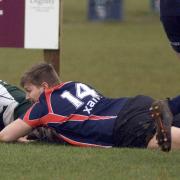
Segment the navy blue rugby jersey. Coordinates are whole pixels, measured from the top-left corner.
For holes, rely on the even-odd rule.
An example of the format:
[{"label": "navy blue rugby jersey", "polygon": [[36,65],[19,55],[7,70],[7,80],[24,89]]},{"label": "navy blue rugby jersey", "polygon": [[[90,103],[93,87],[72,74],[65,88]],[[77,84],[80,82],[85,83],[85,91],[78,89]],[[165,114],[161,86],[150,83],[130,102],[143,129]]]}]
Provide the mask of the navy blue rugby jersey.
[{"label": "navy blue rugby jersey", "polygon": [[160,0],[160,10],[161,16],[180,16],[180,0]]},{"label": "navy blue rugby jersey", "polygon": [[119,98],[115,99],[107,98],[100,94],[95,90],[91,87],[85,84],[77,82],[66,82],[62,83],[55,87],[47,90],[40,96],[39,101],[32,106],[27,112],[23,118],[26,123],[33,127],[41,126],[45,125],[56,130],[59,135],[61,139],[70,144],[80,146],[109,147],[113,146],[113,130],[114,124],[118,114],[122,108],[129,98]]}]

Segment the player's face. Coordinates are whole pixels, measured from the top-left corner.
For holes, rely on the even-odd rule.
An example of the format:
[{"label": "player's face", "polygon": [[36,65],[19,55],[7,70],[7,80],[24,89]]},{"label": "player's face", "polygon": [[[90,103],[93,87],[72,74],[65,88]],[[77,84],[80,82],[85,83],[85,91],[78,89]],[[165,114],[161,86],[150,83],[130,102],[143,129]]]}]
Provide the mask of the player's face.
[{"label": "player's face", "polygon": [[39,98],[39,97],[44,90],[44,87],[42,86],[36,86],[32,84],[28,83],[29,84],[25,84],[24,87],[24,88],[26,92],[26,99],[28,99],[33,102],[37,102]]}]

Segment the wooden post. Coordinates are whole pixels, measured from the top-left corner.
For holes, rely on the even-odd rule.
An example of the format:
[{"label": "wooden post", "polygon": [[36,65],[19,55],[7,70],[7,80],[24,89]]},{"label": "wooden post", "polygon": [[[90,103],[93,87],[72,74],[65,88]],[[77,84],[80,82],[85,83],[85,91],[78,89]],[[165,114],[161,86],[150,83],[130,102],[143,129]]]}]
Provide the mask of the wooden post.
[{"label": "wooden post", "polygon": [[57,50],[45,49],[44,52],[44,58],[45,62],[49,63],[53,65],[58,74],[60,74],[60,63],[61,47],[62,33],[62,29],[63,11],[62,0],[58,0],[60,1],[59,4],[60,8],[59,6],[59,22],[60,20],[59,25],[59,48]]},{"label": "wooden post", "polygon": [[44,58],[45,62],[49,63],[53,65],[55,69],[58,74],[60,73],[59,66],[60,68],[60,49],[56,50],[44,50]]}]

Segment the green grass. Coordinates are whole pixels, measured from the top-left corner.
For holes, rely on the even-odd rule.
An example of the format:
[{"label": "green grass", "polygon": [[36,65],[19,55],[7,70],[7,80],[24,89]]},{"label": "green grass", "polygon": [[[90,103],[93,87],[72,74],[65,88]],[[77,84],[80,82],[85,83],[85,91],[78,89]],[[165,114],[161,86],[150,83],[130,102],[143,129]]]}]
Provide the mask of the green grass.
[{"label": "green grass", "polygon": [[8,144],[2,144],[1,149],[0,161],[1,167],[1,177],[2,179],[35,180],[48,180],[50,179],[57,180],[61,179],[66,180],[82,180],[86,179],[89,180],[100,179],[107,180],[112,179],[116,180],[123,179],[130,179],[147,180],[158,179],[160,180],[179,179],[180,172],[178,171],[180,158],[178,151],[174,151],[168,154],[158,151],[131,149],[116,149],[84,148],[71,147],[58,145],[36,144],[30,145]]},{"label": "green grass", "polygon": [[[73,80],[82,81],[94,86],[106,95],[111,97],[130,96],[140,94],[146,94],[158,98],[162,98],[178,94],[180,89],[179,82],[180,63],[169,45],[160,23],[158,15],[151,12],[148,1],[128,0],[124,1],[124,18],[123,22],[108,22],[104,23],[88,22],[86,13],[87,5],[86,0],[65,0],[64,5],[63,32],[61,55],[61,59],[60,76],[62,80]],[[66,147],[58,145],[38,144],[23,145],[17,144],[1,144],[0,153],[0,179],[7,180],[17,179],[20,180],[37,180],[44,179],[61,180],[108,179],[156,179],[160,180],[179,179],[180,172],[179,167],[180,156],[178,151],[174,151],[168,154],[158,151],[131,149],[99,149]],[[19,84],[19,79],[23,72],[33,64],[43,60],[43,52],[39,50],[7,49],[0,49],[0,73],[1,79],[6,80],[14,84]]]}]

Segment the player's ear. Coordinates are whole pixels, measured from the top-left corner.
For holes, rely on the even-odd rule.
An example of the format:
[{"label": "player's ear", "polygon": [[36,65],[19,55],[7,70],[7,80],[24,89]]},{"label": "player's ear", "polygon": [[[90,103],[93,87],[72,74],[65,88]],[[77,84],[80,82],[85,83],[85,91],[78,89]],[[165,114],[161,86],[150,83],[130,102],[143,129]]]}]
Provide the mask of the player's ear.
[{"label": "player's ear", "polygon": [[49,86],[47,82],[44,82],[40,85],[45,89],[49,88]]}]

